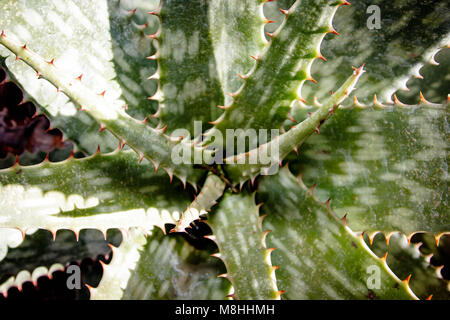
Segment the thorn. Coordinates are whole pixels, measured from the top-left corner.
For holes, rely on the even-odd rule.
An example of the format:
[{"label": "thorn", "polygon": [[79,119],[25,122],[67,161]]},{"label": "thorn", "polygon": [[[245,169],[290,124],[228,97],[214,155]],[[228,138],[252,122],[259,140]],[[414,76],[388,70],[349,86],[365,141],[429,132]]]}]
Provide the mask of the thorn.
[{"label": "thorn", "polygon": [[137,8],[134,9],[129,11],[130,16],[131,15],[134,15],[136,12]]},{"label": "thorn", "polygon": [[83,74],[81,74],[76,78],[78,81],[82,81]]},{"label": "thorn", "polygon": [[99,144],[97,147],[96,153],[101,153],[101,148]]},{"label": "thorn", "polygon": [[217,107],[223,110],[225,110],[229,107],[218,105],[217,105]]},{"label": "thorn", "polygon": [[271,39],[274,35],[273,34],[273,33],[265,32]]},{"label": "thorn", "polygon": [[27,50],[27,45],[25,44],[21,47],[25,50]]},{"label": "thorn", "polygon": [[106,90],[104,90],[104,91],[98,94],[99,95],[103,97],[105,96]]},{"label": "thorn", "polygon": [[46,62],[49,64],[54,66],[54,61],[55,59],[50,60],[52,61]]},{"label": "thorn", "polygon": [[128,106],[127,104],[122,107],[124,109],[122,110],[127,110]]},{"label": "thorn", "polygon": [[144,157],[144,155],[143,154],[139,154],[139,163],[141,163]]},{"label": "thorn", "polygon": [[348,1],[344,0],[343,1],[340,5],[351,5]]},{"label": "thorn", "polygon": [[358,100],[355,94],[353,97],[353,102],[355,106],[362,106],[362,105]]},{"label": "thorn", "polygon": [[274,271],[280,268],[280,266],[272,266],[272,268]]},{"label": "thorn", "polygon": [[319,127],[315,127],[317,128],[315,130],[318,135],[320,135]]},{"label": "thorn", "polygon": [[220,278],[227,278],[228,276],[226,273],[225,274],[221,274],[216,277]]},{"label": "thorn", "polygon": [[285,15],[288,15],[289,13],[289,11],[287,10],[281,9],[280,7],[279,11]]},{"label": "thorn", "polygon": [[318,57],[317,55],[317,58],[321,59],[326,62],[327,60],[321,53]]},{"label": "thorn", "polygon": [[146,124],[148,121],[148,117],[145,117],[144,120],[140,121],[143,123],[141,124]]},{"label": "thorn", "polygon": [[36,72],[36,75],[39,80],[41,77],[41,76],[40,72]]},{"label": "thorn", "polygon": [[267,19],[266,20],[265,24],[268,24],[276,22],[275,21]]},{"label": "thorn", "polygon": [[256,61],[258,61],[258,58],[252,55],[249,56]]},{"label": "thorn", "polygon": [[105,127],[101,124],[100,125],[99,131],[100,133],[104,131]]},{"label": "thorn", "polygon": [[4,31],[5,30],[2,30],[0,36],[1,37],[6,37],[6,35]]},{"label": "thorn", "polygon": [[347,225],[347,212],[341,219],[341,221],[345,224],[343,225]]},{"label": "thorn", "polygon": [[215,253],[210,255],[212,257],[213,257],[221,259],[221,254],[219,253]]},{"label": "thorn", "polygon": [[237,73],[237,76],[242,79],[245,80],[245,79],[248,78],[243,75],[239,73]]},{"label": "thorn", "polygon": [[433,295],[432,293],[431,295],[430,295],[425,299],[427,300],[431,300]]},{"label": "thorn", "polygon": [[389,252],[386,252],[383,257],[379,258],[383,261],[386,262],[387,257],[388,253]]},{"label": "thorn", "polygon": [[259,217],[259,222],[261,226],[263,221],[264,220],[267,215],[268,214],[264,214]]}]

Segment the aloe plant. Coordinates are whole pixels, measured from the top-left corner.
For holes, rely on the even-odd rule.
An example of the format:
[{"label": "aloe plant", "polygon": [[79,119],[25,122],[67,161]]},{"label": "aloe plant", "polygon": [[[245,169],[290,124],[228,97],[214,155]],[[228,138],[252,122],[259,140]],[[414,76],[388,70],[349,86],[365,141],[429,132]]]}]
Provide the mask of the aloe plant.
[{"label": "aloe plant", "polygon": [[[7,151],[21,156],[8,156],[0,173],[0,257],[14,275],[2,278],[1,292],[48,273],[74,260],[101,254],[92,248],[99,239],[85,235],[85,229],[94,229],[106,234],[111,229],[121,229],[124,241],[111,247],[112,260],[104,266],[99,286],[89,288],[92,299],[402,299],[449,298],[449,284],[430,260],[450,231],[448,200],[448,46],[449,36],[448,10],[442,2],[366,0],[351,4],[344,0],[184,0],[73,1],[3,0],[0,4],[0,87],[14,86],[23,93],[13,107],[8,104],[8,90],[0,88],[0,107],[11,113],[25,103],[34,104],[41,115],[30,113],[27,122],[45,115],[65,136],[54,133],[47,122],[39,136],[51,137],[32,149],[22,140],[21,147],[13,148],[5,133],[18,124],[3,120],[0,135]],[[205,247],[192,246],[183,236],[205,222],[211,230]],[[38,161],[29,153],[67,147],[67,140],[73,144],[72,154]],[[421,231],[436,240],[429,252],[422,252],[410,239]],[[381,30],[367,28],[368,5],[377,5],[381,13]],[[35,236],[37,228],[50,231],[55,239],[53,246]],[[254,140],[244,140],[250,131],[265,132]],[[73,231],[74,237],[57,237],[63,229]],[[219,139],[232,131],[238,142]],[[408,84],[416,95],[403,93]],[[46,249],[58,254],[40,255]],[[267,161],[250,161],[267,156]],[[380,234],[388,245],[380,244]]]}]

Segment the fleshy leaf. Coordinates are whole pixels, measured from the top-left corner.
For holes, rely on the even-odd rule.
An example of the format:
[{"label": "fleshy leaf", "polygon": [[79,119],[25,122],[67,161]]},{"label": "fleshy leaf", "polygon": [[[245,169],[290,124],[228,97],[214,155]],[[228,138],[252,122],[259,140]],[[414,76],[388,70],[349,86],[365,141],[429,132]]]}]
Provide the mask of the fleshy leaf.
[{"label": "fleshy leaf", "polygon": [[[447,18],[449,8],[442,2],[428,2],[417,0],[359,0],[351,2],[351,6],[343,10],[339,10],[334,20],[334,25],[340,36],[331,35],[324,42],[322,52],[327,61],[315,63],[311,72],[321,86],[314,86],[306,85],[303,92],[307,102],[312,103],[313,97],[317,96],[320,101],[326,98],[337,82],[342,82],[346,77],[344,66],[366,63],[368,76],[358,85],[358,92],[354,94],[362,103],[369,103],[376,93],[380,102],[392,102],[391,95],[399,89],[404,89],[407,81],[413,76],[417,75],[422,65],[428,62],[441,47],[448,45],[450,29],[450,25]],[[368,29],[376,17],[378,11],[380,15],[380,28]]]},{"label": "fleshy leaf", "polygon": [[[286,292],[283,297],[289,299],[406,299],[415,298],[406,281],[402,281],[395,276],[384,261],[375,256],[365,244],[363,237],[354,233],[346,226],[344,221],[338,219],[325,203],[318,201],[302,182],[296,179],[287,168],[283,168],[278,175],[264,178],[260,183],[259,195],[264,203],[262,210],[268,215],[264,221],[264,227],[273,231],[267,237],[268,246],[276,248],[272,255],[273,264],[281,265],[276,274],[278,287]],[[377,287],[377,279],[371,277],[375,273],[380,281]]]},{"label": "fleshy leaf", "polygon": [[212,228],[214,236],[213,238],[219,247],[219,253],[214,255],[225,263],[227,273],[220,276],[229,279],[233,287],[232,298],[241,300],[250,299],[279,299],[281,292],[278,291],[275,281],[275,271],[276,267],[272,267],[270,259],[271,250],[266,248],[265,239],[266,234],[263,230],[261,224],[261,218],[259,215],[259,207],[254,204],[254,200],[252,196],[243,194],[236,195],[227,193],[223,198],[215,212],[211,214],[208,223]]},{"label": "fleshy leaf", "polygon": [[254,67],[248,74],[244,75],[245,81],[241,88],[237,91],[232,93],[234,99],[232,103],[225,107],[226,111],[215,123],[215,127],[225,133],[225,129],[232,128],[252,129],[269,128],[278,129],[288,114],[292,102],[296,99],[301,99],[300,90],[303,83],[307,80],[315,81],[311,78],[310,69],[313,60],[321,57],[320,44],[327,33],[334,32],[331,22],[337,9],[345,1],[330,1],[326,0],[316,1],[307,1],[297,1],[285,13],[286,17],[279,29],[271,35],[271,41],[260,55],[256,59],[256,63]]},{"label": "fleshy leaf", "polygon": [[386,232],[400,231],[408,235],[416,231],[428,231],[437,234],[450,230],[447,182],[447,153],[448,147],[447,124],[448,106],[423,104],[418,106],[403,106],[399,105],[369,108],[344,108],[323,125],[320,135],[311,136],[302,146],[299,157],[292,158],[292,163],[301,172],[306,183],[317,184],[316,193],[321,200],[332,199],[331,206],[340,217],[346,214],[350,228],[356,231],[365,231],[370,235],[378,230]]},{"label": "fleshy leaf", "polygon": [[159,17],[161,26],[154,36],[158,43],[157,52],[150,58],[158,61],[158,70],[154,77],[159,80],[159,89],[151,99],[159,101],[159,107],[157,115],[163,122],[168,125],[169,131],[179,128],[187,129],[193,135],[194,121],[200,121],[205,124],[220,113],[216,106],[223,104],[223,95],[217,75],[216,64],[214,60],[212,40],[209,34],[208,11],[208,1],[202,0],[191,0],[188,6],[184,0],[161,0],[159,7],[152,12]]}]

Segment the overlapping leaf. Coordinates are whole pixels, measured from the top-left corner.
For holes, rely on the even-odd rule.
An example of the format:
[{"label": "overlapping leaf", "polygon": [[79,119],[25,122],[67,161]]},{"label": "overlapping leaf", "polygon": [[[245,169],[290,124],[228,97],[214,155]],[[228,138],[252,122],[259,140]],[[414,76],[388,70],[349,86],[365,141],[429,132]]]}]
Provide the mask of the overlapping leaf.
[{"label": "overlapping leaf", "polygon": [[387,232],[400,231],[408,235],[416,231],[429,231],[437,234],[450,230],[450,222],[448,198],[447,166],[449,142],[448,135],[448,108],[444,106],[423,104],[418,106],[396,106],[368,108],[352,108],[340,110],[321,128],[320,135],[314,135],[309,138],[299,151],[301,157],[295,157],[297,172],[302,172],[304,180],[309,184],[317,184],[316,193],[322,200],[332,198],[331,205],[339,216],[347,215],[349,226],[354,230],[372,232],[379,230]]},{"label": "overlapping leaf", "polygon": [[116,152],[109,154],[96,154],[86,159],[69,159],[59,163],[44,162],[38,165],[25,167],[16,166],[0,171],[0,189],[1,227],[26,229],[31,228],[43,228],[55,231],[61,228],[72,229],[76,232],[84,228],[96,228],[102,230],[110,228],[126,228],[134,226],[149,227],[156,225],[164,228],[164,223],[175,223],[190,201],[189,195],[178,182],[169,183],[169,178],[163,174],[155,174],[151,164],[147,162],[139,164],[137,155],[131,151]]},{"label": "overlapping leaf", "polygon": [[[259,194],[261,199],[264,203],[262,210],[268,215],[264,221],[264,227],[272,230],[267,239],[268,247],[277,248],[272,254],[272,260],[275,265],[280,265],[280,269],[276,271],[277,284],[279,288],[287,292],[282,296],[291,299],[410,299],[414,297],[406,282],[401,282],[390,270],[384,261],[376,257],[366,246],[362,237],[354,233],[330,211],[326,204],[319,202],[305,186],[290,173],[285,167],[278,175],[264,178],[260,185]],[[375,272],[378,279],[378,286],[375,278],[370,278]]]}]

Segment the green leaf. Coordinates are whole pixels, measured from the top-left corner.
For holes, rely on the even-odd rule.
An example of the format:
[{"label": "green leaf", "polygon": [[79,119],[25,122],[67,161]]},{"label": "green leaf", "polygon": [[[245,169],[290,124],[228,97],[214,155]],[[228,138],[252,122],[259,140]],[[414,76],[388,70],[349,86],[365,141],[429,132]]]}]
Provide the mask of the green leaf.
[{"label": "green leaf", "polygon": [[415,104],[420,103],[420,93],[422,92],[424,98],[428,101],[435,103],[444,103],[448,100],[450,84],[450,79],[447,74],[450,74],[450,48],[446,48],[439,51],[435,56],[435,60],[438,65],[430,63],[425,65],[420,71],[420,77],[410,79],[407,84],[409,90],[405,91],[399,90],[397,94],[398,99],[404,103],[411,104]]},{"label": "green leaf", "polygon": [[31,272],[25,270],[18,273],[15,277],[11,277],[5,282],[0,284],[0,295],[3,295],[6,299],[8,296],[8,290],[12,287],[17,287],[18,291],[22,291],[22,285],[28,282],[32,282],[34,286],[37,286],[38,280],[39,278],[44,277],[51,278],[53,273],[57,271],[64,271],[64,266],[58,263],[57,263],[48,268],[43,266],[42,266],[35,269]]},{"label": "green leaf", "polygon": [[[157,28],[157,20],[144,13],[155,6],[157,1],[131,1],[103,0],[93,3],[84,0],[80,1],[65,0],[56,2],[50,1],[35,1],[21,2],[3,1],[0,16],[2,23],[0,27],[11,36],[16,36],[43,56],[55,58],[55,63],[71,76],[76,77],[83,73],[82,81],[99,93],[105,90],[128,106],[132,114],[143,118],[157,109],[145,97],[153,94],[156,88],[147,78],[155,72],[156,64],[144,58],[152,53],[151,39],[144,36]],[[47,83],[37,79],[36,75],[21,62],[14,62],[14,56],[8,59],[8,66],[30,94],[43,106],[51,106],[49,112],[55,117],[75,114],[76,107]],[[0,55],[11,55],[4,50],[0,49]],[[96,52],[95,58],[91,55]]]},{"label": "green leaf", "polygon": [[253,179],[260,173],[264,175],[275,174],[281,162],[292,150],[296,150],[309,136],[315,132],[319,134],[321,125],[332,115],[336,112],[340,112],[339,105],[353,90],[361,75],[365,72],[362,65],[359,69],[354,68],[354,72],[338,90],[322,105],[311,115],[300,123],[294,126],[287,132],[274,138],[269,142],[262,145],[248,152],[226,158],[224,161],[227,165],[225,168],[229,176],[235,183],[239,182],[242,185],[248,179]]},{"label": "green leaf", "polygon": [[289,112],[291,103],[296,99],[301,98],[299,91],[306,80],[311,80],[310,67],[313,60],[321,56],[320,51],[320,45],[325,34],[333,31],[331,23],[336,10],[344,1],[329,1],[325,0],[317,1],[307,0],[309,1],[296,1],[286,13],[285,20],[279,28],[272,36],[270,42],[261,54],[257,57],[255,66],[245,77],[245,82],[239,90],[233,93],[234,102],[226,107],[226,111],[215,123],[215,127],[223,132],[228,128],[256,129],[263,128],[279,128]]},{"label": "green leaf", "polygon": [[[94,154],[100,144],[103,151],[109,152],[117,148],[118,141],[110,132],[106,131],[99,132],[100,125],[88,115],[84,112],[77,112],[72,116],[63,115],[62,113],[53,113],[38,103],[24,88],[14,75],[8,69],[5,59],[0,56],[0,65],[6,73],[7,77],[7,81],[11,81],[20,87],[23,93],[23,101],[30,101],[43,113],[50,119],[52,127],[60,128],[63,131],[65,139],[70,139],[73,143],[76,150],[89,154]],[[27,80],[21,80],[25,87],[31,88]],[[22,62],[18,61],[11,65],[13,69]],[[38,81],[34,77],[29,82],[36,83],[43,83]],[[53,101],[52,106],[57,105],[57,101]],[[29,157],[34,157],[30,153]],[[41,155],[37,155],[38,159]],[[21,75],[19,71],[19,76]]]},{"label": "green leaf", "polygon": [[[260,183],[259,195],[264,204],[262,208],[267,215],[263,227],[272,230],[267,239],[268,247],[277,248],[272,254],[272,262],[281,268],[276,272],[277,286],[287,292],[282,296],[288,299],[408,299],[416,298],[409,288],[407,282],[399,280],[390,270],[384,261],[376,257],[365,244],[362,237],[354,233],[330,211],[327,205],[318,201],[302,182],[296,179],[285,167],[278,175],[264,178]],[[372,267],[379,276],[379,286],[369,278],[373,274]]]},{"label": "green leaf", "polygon": [[122,298],[126,300],[131,299],[163,299],[200,300],[211,299],[215,300],[224,299],[229,290],[230,283],[224,279],[217,277],[223,268],[221,261],[209,256],[208,252],[196,249],[186,242],[180,235],[172,236],[164,236],[160,230],[154,230],[151,235],[147,237],[146,243],[140,252],[140,258],[132,272]]},{"label": "green leaf", "polygon": [[195,186],[195,177],[192,181],[192,176],[198,176],[202,174],[189,165],[195,161],[175,163],[174,158],[174,153],[182,151],[186,154],[192,155],[191,159],[200,159],[208,161],[207,155],[202,148],[197,147],[177,137],[173,138],[164,134],[165,128],[153,128],[147,125],[146,120],[139,121],[131,117],[125,112],[124,108],[119,105],[120,101],[115,101],[106,97],[104,93],[96,94],[77,79],[70,78],[55,65],[53,60],[47,61],[24,45],[2,33],[0,37],[0,43],[13,52],[57,88],[62,91],[98,122],[102,127],[112,132],[123,144],[127,144],[139,154],[140,158],[151,160],[156,170],[160,165],[171,177],[175,174],[184,183],[188,181]]},{"label": "green leaf", "polygon": [[274,277],[275,271],[270,262],[270,256],[271,250],[268,250],[265,245],[265,233],[262,228],[259,213],[259,207],[254,204],[254,200],[252,196],[243,194],[233,194],[227,193],[222,200],[214,213],[210,215],[208,222],[212,229],[214,234],[213,238],[219,247],[219,253],[214,255],[225,263],[227,273],[221,276],[229,279],[233,287],[233,292],[231,296],[235,299],[276,299],[280,297],[281,292],[278,291]]},{"label": "green leaf", "polygon": [[217,277],[223,267],[219,261],[209,256],[207,252],[193,248],[179,236],[164,236],[160,230],[153,230],[147,237],[136,229],[132,229],[127,237],[118,248],[113,248],[113,257],[110,263],[104,266],[103,277],[98,287],[90,288],[91,294],[91,299],[132,299],[136,300],[149,299],[224,299],[229,289],[229,283],[223,279]]},{"label": "green leaf", "polygon": [[[310,104],[315,95],[320,101],[326,98],[335,85],[341,82],[346,78],[345,67],[351,65],[360,65],[365,62],[368,76],[359,84],[356,95],[360,101],[367,104],[376,93],[381,102],[391,102],[391,95],[399,89],[403,88],[410,77],[417,75],[422,65],[430,60],[440,47],[448,45],[450,29],[450,24],[446,18],[448,14],[448,7],[442,2],[426,2],[418,0],[360,0],[351,2],[351,6],[343,10],[339,10],[334,20],[334,25],[340,36],[330,35],[324,42],[322,51],[328,62],[318,62],[314,64],[311,72],[321,86],[306,85],[303,94]],[[380,11],[381,23],[381,29],[369,29],[367,25],[375,12],[366,10],[372,5],[377,5]]]},{"label": "green leaf", "polygon": [[89,287],[90,295],[91,300],[117,300],[122,298],[123,291],[126,287],[132,271],[135,267],[140,257],[140,252],[145,244],[146,240],[144,232],[136,228],[131,228],[128,233],[128,234],[123,240],[118,248],[112,247],[112,258],[110,264],[103,264],[103,273],[102,278],[99,284],[96,288]]},{"label": "green leaf", "polygon": [[340,216],[346,214],[350,228],[371,234],[379,230],[385,232],[400,231],[408,235],[416,231],[428,231],[436,234],[450,230],[447,182],[447,152],[449,145],[447,130],[448,107],[422,104],[418,106],[397,106],[366,108],[345,108],[336,113],[322,128],[319,135],[313,135],[304,143],[299,151],[300,156],[292,158],[292,162],[308,184],[317,184],[315,192],[323,201],[331,197],[331,207]]},{"label": "green leaf", "polygon": [[[257,57],[262,51],[266,44],[265,38],[263,33],[265,21],[264,17],[261,13],[265,0],[244,0],[240,1],[212,0],[209,4],[208,12],[211,36],[214,48],[214,54],[217,66],[217,71],[222,87],[223,92],[230,93],[237,91],[245,81],[237,75],[243,76],[249,72],[256,63],[250,56]],[[231,96],[225,95],[225,105],[228,105],[232,100]]]},{"label": "green leaf", "polygon": [[0,171],[0,227],[25,229],[36,228],[43,228],[53,231],[63,228],[74,230],[76,233],[85,228],[95,228],[101,230],[112,228],[128,228],[134,226],[146,228],[156,225],[163,228],[165,223],[175,223],[190,201],[189,195],[178,181],[169,183],[168,177],[161,173],[155,174],[151,164],[147,162],[139,164],[137,155],[131,151],[116,152],[109,154],[96,154],[88,158],[78,159],[70,158],[62,162],[52,163],[47,161],[37,165],[24,167],[17,166]]}]

